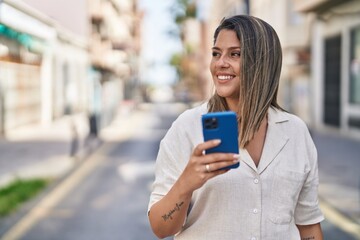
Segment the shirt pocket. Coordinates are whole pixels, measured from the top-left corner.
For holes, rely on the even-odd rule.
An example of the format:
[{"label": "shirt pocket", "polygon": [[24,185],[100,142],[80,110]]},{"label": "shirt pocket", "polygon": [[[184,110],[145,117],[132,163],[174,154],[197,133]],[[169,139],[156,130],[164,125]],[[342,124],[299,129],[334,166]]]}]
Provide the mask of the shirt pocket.
[{"label": "shirt pocket", "polygon": [[270,221],[276,224],[288,224],[293,220],[294,212],[298,198],[306,176],[306,173],[303,173],[285,170],[280,172],[275,172],[272,184],[271,198],[271,202]]}]

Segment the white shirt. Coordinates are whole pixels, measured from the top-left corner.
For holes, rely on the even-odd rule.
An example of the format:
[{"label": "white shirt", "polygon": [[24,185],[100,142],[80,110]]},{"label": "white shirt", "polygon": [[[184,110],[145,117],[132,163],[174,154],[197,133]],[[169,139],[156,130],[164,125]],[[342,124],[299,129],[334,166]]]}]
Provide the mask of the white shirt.
[{"label": "white shirt", "polygon": [[[193,193],[191,203],[186,220],[181,231],[176,235],[174,239],[199,240],[204,239],[208,240],[247,239],[251,240],[262,239],[296,240],[300,239],[299,233],[295,224],[306,225],[318,223],[324,219],[318,205],[318,180],[317,151],[306,126],[304,122],[294,115],[270,108],[268,112],[268,125],[264,147],[258,167],[256,167],[246,149],[240,149],[240,167],[210,180]],[[153,186],[148,209],[168,192],[185,168],[195,146],[203,141],[201,122],[201,115],[207,113],[207,105],[203,104],[180,115],[175,121],[161,142],[156,164],[155,180]]]}]

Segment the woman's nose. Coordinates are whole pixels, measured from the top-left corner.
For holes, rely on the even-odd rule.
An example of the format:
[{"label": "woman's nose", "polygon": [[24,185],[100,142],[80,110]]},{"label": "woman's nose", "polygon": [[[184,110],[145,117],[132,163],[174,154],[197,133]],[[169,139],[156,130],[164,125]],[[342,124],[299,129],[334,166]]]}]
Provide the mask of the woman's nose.
[{"label": "woman's nose", "polygon": [[229,67],[229,64],[225,56],[223,56],[219,58],[217,62],[217,66],[220,67]]}]

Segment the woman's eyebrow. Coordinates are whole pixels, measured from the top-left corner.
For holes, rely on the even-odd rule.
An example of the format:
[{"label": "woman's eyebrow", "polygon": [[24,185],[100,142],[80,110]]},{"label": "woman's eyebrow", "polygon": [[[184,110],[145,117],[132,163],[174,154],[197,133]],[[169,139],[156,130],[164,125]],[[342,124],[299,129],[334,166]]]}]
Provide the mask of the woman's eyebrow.
[{"label": "woman's eyebrow", "polygon": [[[227,48],[231,50],[236,49],[240,49],[240,46],[234,46],[232,47]],[[217,47],[212,47],[212,50],[221,50],[221,48]]]}]

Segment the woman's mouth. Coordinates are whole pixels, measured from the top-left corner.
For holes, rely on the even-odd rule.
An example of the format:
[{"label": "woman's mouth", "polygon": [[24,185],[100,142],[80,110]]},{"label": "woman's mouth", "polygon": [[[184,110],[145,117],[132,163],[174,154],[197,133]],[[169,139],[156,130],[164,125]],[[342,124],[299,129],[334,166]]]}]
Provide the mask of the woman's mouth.
[{"label": "woman's mouth", "polygon": [[236,76],[234,75],[217,75],[217,78],[221,81],[227,81],[232,79]]}]

